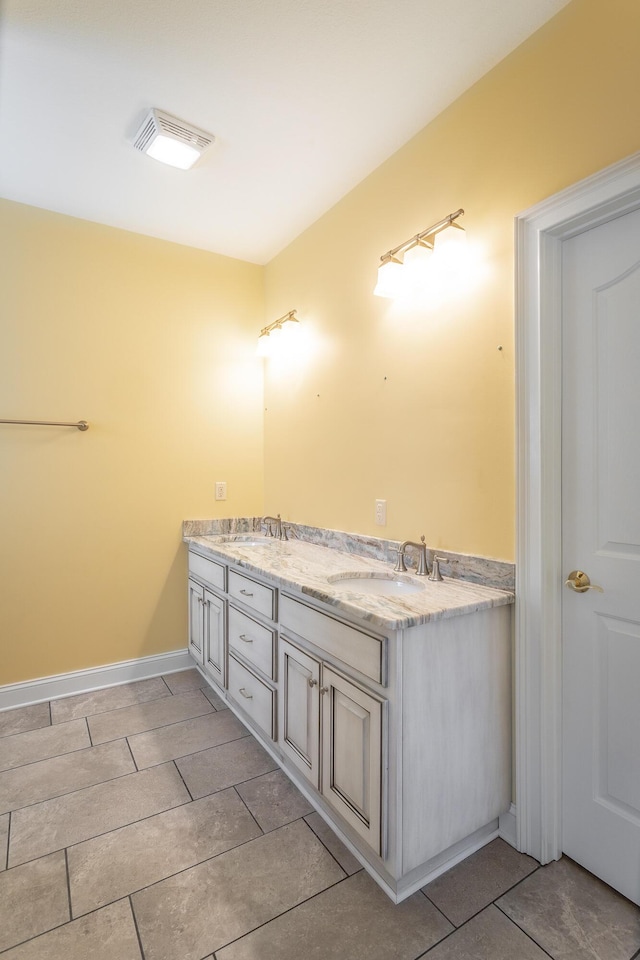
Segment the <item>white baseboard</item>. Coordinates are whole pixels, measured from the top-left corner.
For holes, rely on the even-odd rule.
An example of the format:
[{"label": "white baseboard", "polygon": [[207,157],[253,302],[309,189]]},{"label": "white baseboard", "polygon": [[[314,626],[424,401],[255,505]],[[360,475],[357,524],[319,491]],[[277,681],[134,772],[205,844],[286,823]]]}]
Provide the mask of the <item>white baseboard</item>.
[{"label": "white baseboard", "polygon": [[24,682],[0,686],[0,711],[20,706],[24,706],[85,692],[108,686],[113,686],[187,669],[193,666],[193,662],[186,648],[165,653],[107,665]]},{"label": "white baseboard", "polygon": [[509,810],[499,816],[499,836],[513,847],[517,849],[516,817],[516,809],[515,804],[511,803]]}]

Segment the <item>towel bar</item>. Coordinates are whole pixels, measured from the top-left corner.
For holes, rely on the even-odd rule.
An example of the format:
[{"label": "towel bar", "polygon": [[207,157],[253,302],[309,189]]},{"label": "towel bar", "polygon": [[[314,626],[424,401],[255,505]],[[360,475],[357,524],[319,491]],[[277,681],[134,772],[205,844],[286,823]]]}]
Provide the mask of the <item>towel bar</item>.
[{"label": "towel bar", "polygon": [[14,420],[0,419],[0,424],[40,425],[63,426],[75,427],[81,431],[88,431],[89,425],[86,421],[82,420],[75,422],[43,421],[21,420]]}]

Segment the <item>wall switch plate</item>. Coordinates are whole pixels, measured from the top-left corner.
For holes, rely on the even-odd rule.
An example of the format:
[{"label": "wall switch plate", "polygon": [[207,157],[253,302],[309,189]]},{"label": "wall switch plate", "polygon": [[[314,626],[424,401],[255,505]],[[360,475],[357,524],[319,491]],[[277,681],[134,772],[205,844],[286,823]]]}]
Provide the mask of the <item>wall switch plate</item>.
[{"label": "wall switch plate", "polygon": [[375,525],[386,526],[386,516],[387,504],[386,500],[379,499],[375,501]]},{"label": "wall switch plate", "polygon": [[227,499],[227,481],[215,481],[215,500],[219,501]]}]

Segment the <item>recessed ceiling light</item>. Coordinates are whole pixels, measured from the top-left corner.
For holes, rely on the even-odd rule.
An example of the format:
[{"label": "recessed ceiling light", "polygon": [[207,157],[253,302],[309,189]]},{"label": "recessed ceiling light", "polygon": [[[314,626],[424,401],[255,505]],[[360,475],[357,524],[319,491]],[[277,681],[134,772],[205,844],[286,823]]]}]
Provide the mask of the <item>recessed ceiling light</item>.
[{"label": "recessed ceiling light", "polygon": [[215,140],[213,135],[180,120],[164,112],[154,108],[149,111],[139,129],[133,142],[135,148],[162,162],[181,169],[189,170]]}]

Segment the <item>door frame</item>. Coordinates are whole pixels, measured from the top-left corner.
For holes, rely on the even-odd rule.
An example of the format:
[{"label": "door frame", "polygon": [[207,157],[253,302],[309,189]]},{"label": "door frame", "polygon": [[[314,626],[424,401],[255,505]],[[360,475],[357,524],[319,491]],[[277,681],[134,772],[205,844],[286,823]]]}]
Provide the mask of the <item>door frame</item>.
[{"label": "door frame", "polygon": [[617,216],[640,208],[640,152],[553,196],[515,217],[516,279],[516,359],[517,511],[515,657],[516,833],[518,849],[533,856],[543,864],[560,857],[562,852],[562,738],[562,661],[561,656],[563,571],[561,567],[562,275],[562,242]]}]

